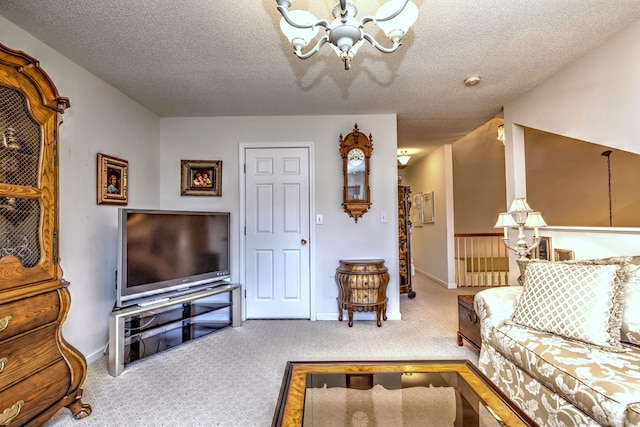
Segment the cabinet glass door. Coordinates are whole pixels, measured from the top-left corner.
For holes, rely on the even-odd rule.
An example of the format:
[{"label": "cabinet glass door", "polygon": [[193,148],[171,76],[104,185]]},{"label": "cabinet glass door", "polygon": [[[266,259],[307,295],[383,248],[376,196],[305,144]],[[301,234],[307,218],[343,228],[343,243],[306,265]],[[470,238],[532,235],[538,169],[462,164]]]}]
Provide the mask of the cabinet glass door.
[{"label": "cabinet glass door", "polygon": [[[40,232],[41,228],[43,205],[43,192],[39,189],[41,172],[42,131],[43,127],[34,120],[29,112],[27,100],[21,92],[11,88],[0,86],[0,260],[13,255],[18,260],[21,266],[27,269],[35,267],[40,263],[42,256]],[[26,273],[19,267],[14,274],[19,276]]]}]

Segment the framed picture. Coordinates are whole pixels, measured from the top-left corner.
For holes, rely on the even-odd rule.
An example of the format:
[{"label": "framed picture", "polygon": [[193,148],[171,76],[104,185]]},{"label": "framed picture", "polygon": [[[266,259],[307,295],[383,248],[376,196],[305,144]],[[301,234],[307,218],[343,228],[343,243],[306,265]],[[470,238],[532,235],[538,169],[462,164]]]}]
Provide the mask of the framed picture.
[{"label": "framed picture", "polygon": [[554,257],[555,261],[565,261],[574,260],[575,258],[575,253],[573,250],[559,249],[554,249]]},{"label": "framed picture", "polygon": [[222,160],[181,160],[181,195],[196,196],[222,196]]},{"label": "framed picture", "polygon": [[417,193],[413,195],[413,201],[410,213],[412,226],[418,227],[422,227],[422,223],[423,219],[422,214],[422,193]]},{"label": "framed picture", "polygon": [[100,153],[98,153],[97,184],[97,204],[110,204],[127,205],[128,201],[128,161]]},{"label": "framed picture", "polygon": [[422,221],[424,224],[435,223],[434,210],[434,191],[424,192],[423,195],[422,205],[423,215]]},{"label": "framed picture", "polygon": [[550,261],[552,260],[551,255],[552,255],[551,246],[551,237],[541,237],[541,240],[537,248],[533,252],[533,257],[537,259],[545,260]]}]

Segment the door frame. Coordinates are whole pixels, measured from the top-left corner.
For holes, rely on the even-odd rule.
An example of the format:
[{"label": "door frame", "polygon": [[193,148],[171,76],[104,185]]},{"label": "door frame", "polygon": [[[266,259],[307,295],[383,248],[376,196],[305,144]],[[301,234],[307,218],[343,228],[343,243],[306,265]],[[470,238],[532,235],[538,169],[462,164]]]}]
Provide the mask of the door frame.
[{"label": "door frame", "polygon": [[[240,272],[239,276],[240,282],[244,288],[246,275],[245,273],[246,265],[245,253],[246,245],[245,241],[246,237],[244,229],[246,224],[246,208],[245,203],[246,189],[245,156],[246,150],[255,149],[306,148],[308,152],[309,168],[309,269],[309,276],[310,320],[314,322],[317,318],[316,287],[315,223],[313,219],[315,218],[315,157],[314,142],[239,142],[239,199],[239,246],[240,254],[239,261]],[[242,294],[242,319],[246,321],[246,300],[244,291]]]}]

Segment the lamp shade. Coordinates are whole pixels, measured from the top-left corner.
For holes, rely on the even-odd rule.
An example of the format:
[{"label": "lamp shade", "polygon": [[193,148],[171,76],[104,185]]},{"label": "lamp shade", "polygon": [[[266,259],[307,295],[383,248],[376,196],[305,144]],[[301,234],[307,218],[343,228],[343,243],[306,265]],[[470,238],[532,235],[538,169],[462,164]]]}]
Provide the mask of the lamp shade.
[{"label": "lamp shade", "polygon": [[[389,20],[381,21],[377,21],[376,24],[389,36],[392,31],[399,30],[406,33],[411,26],[416,22],[418,15],[418,7],[412,1],[408,1],[402,12],[395,17]],[[391,0],[380,7],[376,13],[376,19],[378,20],[387,18],[397,12],[403,4],[404,0]]]},{"label": "lamp shade", "polygon": [[540,212],[530,212],[527,216],[526,222],[525,222],[524,226],[529,228],[533,228],[546,227],[547,225],[542,216]]},{"label": "lamp shade", "polygon": [[[318,27],[308,28],[297,28],[291,25],[283,18],[280,21],[281,30],[292,44],[294,39],[299,39],[304,40],[305,46],[316,36],[319,30]],[[318,21],[316,17],[310,12],[303,10],[294,10],[287,13],[289,17],[293,22],[302,25],[312,25]]]},{"label": "lamp shade", "polygon": [[399,156],[398,157],[398,161],[399,161],[401,165],[407,165],[410,159],[410,156],[404,153]]},{"label": "lamp shade", "polygon": [[497,221],[495,225],[494,224],[494,228],[498,228],[517,227],[518,225],[515,221],[510,213],[506,212],[502,213],[500,213]]},{"label": "lamp shade", "polygon": [[510,206],[508,213],[513,213],[532,212],[533,210],[528,204],[525,198],[516,198],[512,201],[511,208]]}]

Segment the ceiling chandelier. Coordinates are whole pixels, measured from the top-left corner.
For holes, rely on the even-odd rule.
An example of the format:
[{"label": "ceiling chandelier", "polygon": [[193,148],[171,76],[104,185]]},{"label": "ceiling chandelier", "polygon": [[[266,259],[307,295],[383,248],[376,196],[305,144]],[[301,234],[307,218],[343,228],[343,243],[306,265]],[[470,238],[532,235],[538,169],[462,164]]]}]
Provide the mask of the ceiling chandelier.
[{"label": "ceiling chandelier", "polygon": [[[294,0],[276,0],[278,4],[277,8],[283,16],[280,23],[281,30],[287,37],[291,43],[295,54],[302,59],[311,58],[327,41],[344,63],[345,70],[349,70],[351,61],[365,40],[381,52],[392,53],[399,47],[403,38],[411,25],[417,20],[418,8],[411,0],[391,0],[381,6],[374,16],[366,16],[359,21],[355,17],[357,13],[357,8],[353,1],[340,0],[332,10],[334,19],[331,23],[326,20],[319,20],[310,12],[303,10],[288,11]],[[364,26],[371,21],[384,32],[392,43],[391,47],[382,46],[371,35],[364,31]],[[302,52],[317,35],[320,27],[324,28],[326,34],[318,40],[314,47],[305,53]]]}]

